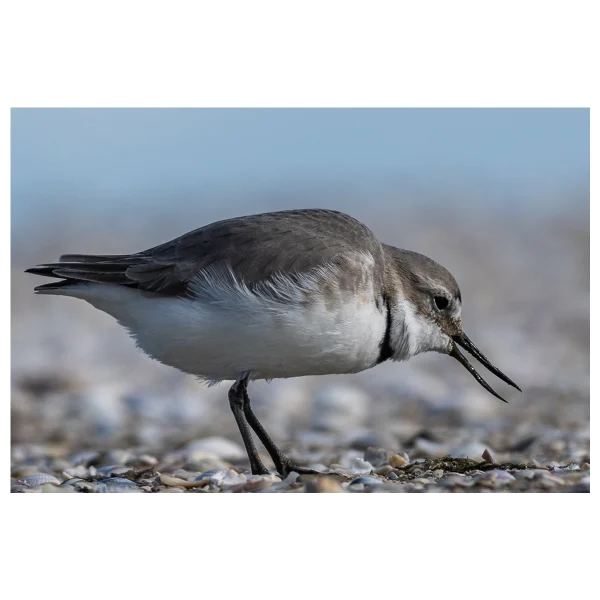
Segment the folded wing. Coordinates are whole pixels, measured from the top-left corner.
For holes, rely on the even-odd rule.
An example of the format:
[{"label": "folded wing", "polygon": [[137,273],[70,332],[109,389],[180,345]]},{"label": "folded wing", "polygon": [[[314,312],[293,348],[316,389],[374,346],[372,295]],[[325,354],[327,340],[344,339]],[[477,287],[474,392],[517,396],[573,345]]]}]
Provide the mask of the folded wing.
[{"label": "folded wing", "polygon": [[61,256],[58,263],[38,265],[26,272],[61,279],[65,281],[35,288],[41,291],[77,281],[118,284],[160,294],[171,295],[185,294],[190,280],[207,267],[225,265],[231,268],[236,277],[250,286],[266,280],[276,274],[303,273],[319,266],[344,264],[344,257],[357,252],[369,253],[377,260],[381,255],[381,245],[367,227],[352,217],[336,211],[317,209],[310,209],[259,214],[216,222],[183,235],[173,240],[139,253],[128,255],[97,255],[69,254]]}]

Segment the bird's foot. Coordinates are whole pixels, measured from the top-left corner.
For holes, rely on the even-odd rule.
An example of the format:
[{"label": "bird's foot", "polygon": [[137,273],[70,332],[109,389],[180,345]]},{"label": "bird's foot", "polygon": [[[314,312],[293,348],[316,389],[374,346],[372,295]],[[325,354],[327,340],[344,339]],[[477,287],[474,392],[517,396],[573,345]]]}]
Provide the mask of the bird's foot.
[{"label": "bird's foot", "polygon": [[278,469],[278,474],[283,478],[287,477],[291,472],[295,472],[301,475],[321,475],[323,474],[315,470],[300,466],[296,464],[291,460],[287,459]]}]

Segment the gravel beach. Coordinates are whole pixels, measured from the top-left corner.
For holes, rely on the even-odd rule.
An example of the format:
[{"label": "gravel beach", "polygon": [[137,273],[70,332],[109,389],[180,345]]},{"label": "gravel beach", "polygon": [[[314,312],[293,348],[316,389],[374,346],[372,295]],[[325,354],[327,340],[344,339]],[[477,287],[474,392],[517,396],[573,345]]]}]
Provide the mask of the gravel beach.
[{"label": "gravel beach", "polygon": [[[67,224],[60,240],[37,239],[32,248],[26,236],[13,242],[12,301],[12,492],[118,493],[319,492],[371,493],[418,492],[590,492],[589,385],[589,228],[586,214],[524,215],[518,222],[474,215],[466,219],[416,210],[410,226],[395,216],[368,215],[365,208],[352,213],[369,224],[382,240],[425,253],[453,271],[462,289],[464,330],[491,360],[523,388],[521,395],[479,369],[489,382],[510,402],[505,405],[487,393],[454,361],[442,355],[422,355],[406,363],[387,363],[362,374],[252,383],[248,390],[257,414],[278,444],[294,461],[323,473],[319,476],[291,474],[286,478],[251,475],[246,455],[227,401],[227,382],[211,388],[145,357],[113,319],[78,300],[34,296],[32,289],[39,281],[22,270],[66,251],[129,251],[153,244],[190,228],[184,224],[170,224],[168,232],[147,227],[125,243],[119,231],[103,238]],[[268,455],[260,448],[265,465],[274,469]]]}]

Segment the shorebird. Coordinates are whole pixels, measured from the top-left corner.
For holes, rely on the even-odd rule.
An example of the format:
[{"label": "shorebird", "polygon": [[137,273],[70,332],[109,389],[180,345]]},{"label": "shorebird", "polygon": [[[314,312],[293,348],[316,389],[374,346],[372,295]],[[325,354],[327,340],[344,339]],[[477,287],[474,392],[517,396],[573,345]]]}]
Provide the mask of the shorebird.
[{"label": "shorebird", "polygon": [[38,294],[62,295],[82,299],[115,318],[148,356],[211,383],[234,380],[227,396],[247,451],[252,474],[268,474],[252,438],[252,429],[270,455],[279,474],[285,476],[290,472],[315,473],[294,463],[280,451],[253,412],[247,392],[248,381],[311,375],[358,373],[388,360],[403,361],[422,352],[434,351],[454,357],[489,392],[504,401],[479,374],[459,350],[460,345],[500,379],[517,389],[521,389],[483,355],[462,330],[461,314],[462,298],[457,282],[449,271],[425,255],[381,243],[367,226],[348,215],[333,210],[311,209],[265,213],[215,222],[150,249],[130,255],[66,254],[56,263],[38,265],[26,272],[60,279],[34,288]]}]

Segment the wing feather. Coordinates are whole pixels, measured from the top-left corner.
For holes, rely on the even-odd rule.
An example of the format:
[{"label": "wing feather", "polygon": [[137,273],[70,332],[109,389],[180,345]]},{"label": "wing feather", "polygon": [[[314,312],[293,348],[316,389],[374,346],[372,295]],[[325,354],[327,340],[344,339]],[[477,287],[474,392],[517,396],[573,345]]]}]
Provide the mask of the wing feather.
[{"label": "wing feather", "polygon": [[267,280],[277,274],[300,274],[325,265],[343,265],[346,256],[357,252],[370,253],[376,261],[382,257],[382,246],[366,226],[350,216],[336,211],[321,209],[309,209],[259,214],[225,220],[202,227],[163,244],[132,255],[101,255],[68,254],[61,256],[59,263],[40,265],[28,271],[33,273],[52,277],[126,285],[150,292],[173,295],[185,294],[190,281],[204,269],[212,266],[227,265],[239,280],[251,287]]}]

